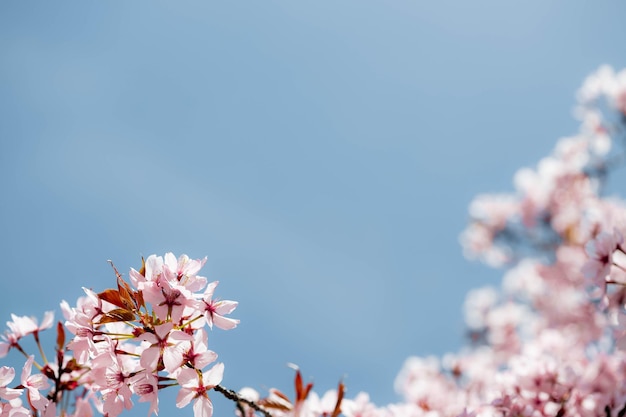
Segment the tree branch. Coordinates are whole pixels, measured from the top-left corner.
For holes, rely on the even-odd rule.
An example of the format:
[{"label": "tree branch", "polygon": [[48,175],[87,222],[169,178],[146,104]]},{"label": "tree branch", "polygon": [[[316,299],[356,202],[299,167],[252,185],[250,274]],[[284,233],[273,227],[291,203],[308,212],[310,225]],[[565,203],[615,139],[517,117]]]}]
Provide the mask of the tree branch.
[{"label": "tree branch", "polygon": [[[241,403],[245,404],[257,411],[262,413],[266,417],[273,417],[269,412],[262,408],[254,402],[244,398],[234,391],[223,387],[220,385],[216,385],[213,389],[223,394],[226,398],[236,402],[241,412]],[[246,417],[243,414],[242,417]]]}]

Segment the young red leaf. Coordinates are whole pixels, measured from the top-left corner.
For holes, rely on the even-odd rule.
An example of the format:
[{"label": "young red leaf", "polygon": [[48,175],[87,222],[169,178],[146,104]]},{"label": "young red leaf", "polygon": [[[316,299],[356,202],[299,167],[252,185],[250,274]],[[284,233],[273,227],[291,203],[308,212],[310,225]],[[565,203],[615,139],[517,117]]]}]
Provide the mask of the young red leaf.
[{"label": "young red leaf", "polygon": [[98,294],[98,297],[104,301],[106,301],[121,308],[126,309],[126,305],[122,299],[118,291],[113,289],[108,289]]},{"label": "young red leaf", "polygon": [[143,256],[141,258],[142,265],[139,271],[139,273],[143,276],[145,276],[145,260]]},{"label": "young red leaf", "polygon": [[117,279],[118,291],[121,302],[125,305],[119,306],[125,308],[129,310],[137,309],[138,307],[134,301],[131,295],[132,291],[131,287],[124,281],[121,275],[111,260],[109,262],[113,269],[116,275]]},{"label": "young red leaf", "polygon": [[345,391],[345,386],[342,381],[340,381],[338,386],[337,393],[337,401],[334,409],[331,415],[331,417],[338,417],[341,413],[341,403],[343,399]]},{"label": "young red leaf", "polygon": [[65,335],[64,328],[63,324],[59,321],[57,324],[57,337],[56,341],[57,351],[63,351],[65,344]]},{"label": "young red leaf", "polygon": [[102,318],[100,319],[98,324],[102,324],[107,323],[123,321],[131,321],[135,319],[135,314],[131,311],[123,309],[115,309],[104,314]]},{"label": "young red leaf", "polygon": [[296,370],[295,383],[295,387],[296,395],[295,402],[298,403],[305,400],[308,396],[309,393],[313,386],[313,383],[309,383],[305,386],[303,386],[303,382],[301,374],[299,369]]}]

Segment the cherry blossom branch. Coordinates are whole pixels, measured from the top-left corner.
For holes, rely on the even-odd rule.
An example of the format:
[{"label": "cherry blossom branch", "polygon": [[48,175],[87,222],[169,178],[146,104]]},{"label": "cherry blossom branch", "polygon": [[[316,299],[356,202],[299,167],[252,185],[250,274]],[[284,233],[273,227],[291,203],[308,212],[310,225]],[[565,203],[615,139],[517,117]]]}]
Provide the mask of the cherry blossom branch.
[{"label": "cherry blossom branch", "polygon": [[[218,392],[222,394],[228,399],[236,402],[239,409],[241,402],[249,406],[255,410],[262,413],[266,417],[273,417],[269,412],[262,408],[257,404],[253,401],[244,398],[234,391],[223,387],[220,385],[216,385],[213,389]],[[242,417],[245,415],[242,412]]]}]

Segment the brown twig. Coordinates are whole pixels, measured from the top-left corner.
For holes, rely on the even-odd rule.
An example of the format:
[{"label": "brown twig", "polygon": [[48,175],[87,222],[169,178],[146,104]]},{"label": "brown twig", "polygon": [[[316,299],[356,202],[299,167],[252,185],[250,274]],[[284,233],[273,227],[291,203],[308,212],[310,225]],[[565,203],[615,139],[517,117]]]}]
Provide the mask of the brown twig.
[{"label": "brown twig", "polygon": [[[234,391],[223,387],[219,385],[215,385],[213,389],[223,394],[226,398],[236,402],[239,409],[241,402],[249,406],[255,410],[262,413],[266,417],[273,417],[269,412],[262,408],[254,402],[244,398]],[[243,414],[242,417],[246,417]]]}]

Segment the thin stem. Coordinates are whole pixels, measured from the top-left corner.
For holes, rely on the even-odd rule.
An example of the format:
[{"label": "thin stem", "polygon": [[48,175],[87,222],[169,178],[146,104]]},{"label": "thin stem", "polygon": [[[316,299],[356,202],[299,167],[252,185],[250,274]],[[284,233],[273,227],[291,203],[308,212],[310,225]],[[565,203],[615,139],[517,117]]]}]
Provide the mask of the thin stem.
[{"label": "thin stem", "polygon": [[255,410],[262,413],[266,417],[272,417],[271,413],[262,408],[254,402],[244,398],[234,391],[223,387],[219,385],[215,385],[213,389],[223,394],[226,398],[236,402],[240,408],[240,403],[243,403],[249,406]]},{"label": "thin stem", "polygon": [[[31,356],[27,353],[26,353],[19,343],[15,343],[11,345],[11,346],[15,348],[21,353],[28,359]],[[37,369],[41,371],[44,368],[35,360],[34,359],[33,364]]]},{"label": "thin stem", "polygon": [[38,349],[42,357],[44,364],[46,364],[49,362],[48,361],[41,345],[39,338],[38,331],[35,331],[33,334],[35,340],[38,347]]},{"label": "thin stem", "polygon": [[202,318],[203,316],[204,315],[200,315],[180,325],[179,328],[183,329],[184,328],[192,323],[197,320]]},{"label": "thin stem", "polygon": [[245,411],[241,402],[237,402],[236,405],[236,406],[240,413],[242,417],[246,417],[246,415]]},{"label": "thin stem", "polygon": [[157,385],[158,389],[164,389],[164,388],[177,386],[180,384],[176,383],[171,383],[173,384],[159,384]]},{"label": "thin stem", "polygon": [[[116,340],[120,340],[131,339],[135,337],[135,336],[131,334],[117,333],[103,332],[99,332],[100,335],[116,336]],[[125,322],[125,323],[129,324],[126,322]]]}]

